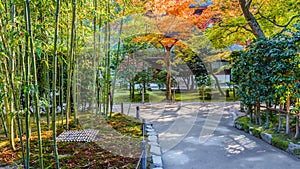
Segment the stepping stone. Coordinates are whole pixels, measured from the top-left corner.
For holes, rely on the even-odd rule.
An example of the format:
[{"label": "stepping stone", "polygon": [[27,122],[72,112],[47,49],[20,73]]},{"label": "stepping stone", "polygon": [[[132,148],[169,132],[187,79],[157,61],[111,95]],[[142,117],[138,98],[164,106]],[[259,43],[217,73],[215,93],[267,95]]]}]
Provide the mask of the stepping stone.
[{"label": "stepping stone", "polygon": [[152,132],[151,132],[146,133],[150,136],[157,136],[158,134],[154,131]]},{"label": "stepping stone", "polygon": [[146,128],[146,131],[149,132],[153,132],[156,131],[152,128]]},{"label": "stepping stone", "polygon": [[150,153],[154,155],[159,155],[160,157],[161,153],[161,150],[159,146],[151,145],[150,149]]},{"label": "stepping stone", "polygon": [[153,127],[153,125],[151,124],[146,124],[146,128],[152,129]]},{"label": "stepping stone", "polygon": [[152,145],[154,146],[158,146],[160,145],[156,142],[148,142],[148,143],[151,147]]},{"label": "stepping stone", "polygon": [[162,167],[162,161],[161,156],[153,155],[152,154],[153,165],[154,169],[156,167]]},{"label": "stepping stone", "polygon": [[148,141],[153,142],[157,142],[157,136],[149,136],[148,139]]}]

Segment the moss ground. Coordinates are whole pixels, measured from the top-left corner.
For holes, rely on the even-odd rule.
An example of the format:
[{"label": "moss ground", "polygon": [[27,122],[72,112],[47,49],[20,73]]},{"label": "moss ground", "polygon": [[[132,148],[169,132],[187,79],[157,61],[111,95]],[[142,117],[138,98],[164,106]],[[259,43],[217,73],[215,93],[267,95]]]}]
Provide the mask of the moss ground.
[{"label": "moss ground", "polygon": [[[76,128],[71,118],[70,122],[71,130],[76,130],[92,128],[99,130],[99,134],[94,142],[57,142],[61,168],[135,168],[138,162],[138,158],[140,155],[140,143],[142,135],[141,128],[141,123],[135,119],[118,113],[112,115],[112,118],[108,119],[102,116],[98,116],[88,113],[79,113],[79,124]],[[0,165],[20,166],[21,160],[21,147],[18,137],[16,140],[16,151],[11,150],[2,130],[0,136]],[[53,155],[52,132],[51,130],[45,130],[46,126],[46,122],[42,122],[42,126],[44,129],[42,134],[43,140],[44,162],[45,168],[54,168],[55,163]],[[31,167],[38,168],[39,163],[38,158],[37,136],[32,119],[32,134],[30,140],[30,151],[31,155],[30,160]],[[58,134],[65,131],[60,123],[58,126]],[[25,142],[25,135],[23,139]]]}]

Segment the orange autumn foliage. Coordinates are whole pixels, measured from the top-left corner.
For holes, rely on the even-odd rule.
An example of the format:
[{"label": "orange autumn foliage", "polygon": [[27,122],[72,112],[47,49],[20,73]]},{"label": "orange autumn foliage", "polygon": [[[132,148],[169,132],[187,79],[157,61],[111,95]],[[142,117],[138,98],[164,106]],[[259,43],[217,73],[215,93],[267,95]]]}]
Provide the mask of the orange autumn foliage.
[{"label": "orange autumn foliage", "polygon": [[[214,23],[219,20],[220,20],[222,12],[221,10],[224,9],[233,9],[233,8],[237,9],[236,4],[236,3],[232,1],[234,5],[230,6],[232,4],[226,3],[224,5],[223,1],[216,1],[211,5],[201,7],[201,3],[203,3],[202,1],[196,2],[194,1],[196,0],[150,0],[145,4],[145,8],[148,14],[152,16],[152,17],[156,17],[166,15],[171,15],[179,17],[186,20],[187,21],[191,24],[203,29],[209,25],[210,23]],[[201,14],[194,14],[197,9],[201,9]],[[195,7],[191,8],[191,4],[195,4]],[[237,2],[236,0],[237,4],[238,6],[238,0]]]}]

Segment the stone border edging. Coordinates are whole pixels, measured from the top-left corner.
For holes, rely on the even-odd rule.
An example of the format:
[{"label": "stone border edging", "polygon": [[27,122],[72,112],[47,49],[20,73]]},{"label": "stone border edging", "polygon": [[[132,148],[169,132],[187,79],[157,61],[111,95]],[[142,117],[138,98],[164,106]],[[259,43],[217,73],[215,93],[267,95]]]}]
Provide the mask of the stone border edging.
[{"label": "stone border edging", "polygon": [[154,169],[163,169],[162,156],[161,146],[160,145],[158,141],[158,135],[156,131],[153,127],[153,124],[151,123],[146,123],[146,131],[148,135],[148,144],[150,147],[150,155],[152,159],[152,163],[151,168]]},{"label": "stone border edging", "polygon": [[[236,118],[234,121],[234,126],[232,127],[238,128],[236,129],[242,130],[246,133],[250,133],[249,134],[261,139],[267,143],[275,147],[281,149],[278,147],[273,145],[273,138],[271,134],[263,132],[260,133],[259,137],[256,136],[252,133],[253,127],[248,127],[250,126],[243,124],[245,123],[241,123],[235,120],[239,118]],[[289,142],[288,148],[285,150],[283,150],[290,154],[300,159],[300,144],[296,144],[292,142]],[[244,128],[245,127],[247,128]]]}]

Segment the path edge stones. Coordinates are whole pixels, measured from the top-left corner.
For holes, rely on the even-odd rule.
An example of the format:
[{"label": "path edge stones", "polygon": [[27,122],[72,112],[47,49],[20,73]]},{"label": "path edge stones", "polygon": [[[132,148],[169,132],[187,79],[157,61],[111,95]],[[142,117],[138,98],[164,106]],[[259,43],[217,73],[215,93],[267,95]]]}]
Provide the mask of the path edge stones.
[{"label": "path edge stones", "polygon": [[148,144],[150,148],[149,156],[150,156],[152,164],[151,163],[151,168],[154,169],[163,169],[164,167],[163,168],[162,154],[161,147],[159,143],[158,133],[156,131],[153,127],[153,123],[149,122],[146,122],[146,132],[148,136],[147,141],[148,139]]},{"label": "path edge stones", "polygon": [[[234,123],[233,127],[234,127],[245,132],[245,133],[249,133],[249,134],[254,136],[275,147],[282,150],[299,159],[300,159],[300,142],[296,143],[294,143],[290,141],[289,142],[287,149],[283,149],[273,142],[276,142],[272,140],[274,140],[272,134],[267,133],[265,132],[261,132],[259,135],[253,133],[254,129],[253,127],[249,127],[249,124],[244,123],[237,121],[237,117],[235,120],[234,118]],[[246,116],[245,114],[244,116]]]}]

